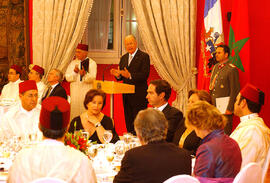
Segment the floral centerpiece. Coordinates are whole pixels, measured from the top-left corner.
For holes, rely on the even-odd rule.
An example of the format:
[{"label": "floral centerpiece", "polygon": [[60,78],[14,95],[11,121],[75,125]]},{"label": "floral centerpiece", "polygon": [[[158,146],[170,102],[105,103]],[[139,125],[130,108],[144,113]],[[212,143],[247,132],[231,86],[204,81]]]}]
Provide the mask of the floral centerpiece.
[{"label": "floral centerpiece", "polygon": [[[85,138],[81,130],[79,131],[75,131],[75,133],[66,133],[65,138],[65,145],[69,145],[69,146],[79,150],[85,154],[87,155],[87,150],[89,146],[89,144],[87,142],[88,139]],[[73,129],[76,129],[76,124],[76,122],[75,122],[74,126],[75,128]]]}]

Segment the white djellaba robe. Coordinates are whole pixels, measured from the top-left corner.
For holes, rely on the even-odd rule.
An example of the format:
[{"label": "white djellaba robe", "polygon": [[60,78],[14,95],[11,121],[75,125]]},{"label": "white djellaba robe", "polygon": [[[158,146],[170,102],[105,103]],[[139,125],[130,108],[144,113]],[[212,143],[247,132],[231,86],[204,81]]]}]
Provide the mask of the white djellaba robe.
[{"label": "white djellaba robe", "polygon": [[46,139],[36,145],[30,148],[26,148],[21,150],[16,156],[12,166],[9,171],[8,180],[9,183],[14,183],[23,182],[21,183],[31,182],[39,178],[46,177],[56,178],[61,179],[69,183],[96,183],[96,176],[94,170],[90,161],[83,153],[68,146],[65,146],[62,142],[51,139]]},{"label": "white djellaba robe", "polygon": [[10,82],[3,87],[2,92],[0,98],[0,100],[5,99],[14,99],[16,103],[17,102],[20,100],[19,97],[19,83],[23,82],[22,80],[18,79],[18,80],[14,82]]},{"label": "white djellaba robe", "polygon": [[42,97],[44,94],[45,89],[46,91],[47,86],[41,81],[40,81],[36,83],[38,91],[38,103],[41,104]]},{"label": "white djellaba robe", "polygon": [[70,118],[71,120],[75,117],[78,116],[85,111],[84,105],[83,104],[86,92],[87,93],[93,87],[92,84],[95,79],[96,79],[97,69],[97,65],[95,61],[89,58],[89,68],[86,74],[83,77],[81,82],[80,79],[80,74],[76,72],[75,74],[74,69],[77,64],[80,69],[82,67],[80,66],[81,60],[76,59],[71,62],[68,67],[65,74],[65,77],[68,82],[70,82],[70,94],[71,114]]},{"label": "white djellaba robe", "polygon": [[263,167],[267,154],[268,150],[270,146],[270,130],[265,124],[262,118],[259,117],[257,113],[252,113],[254,114],[247,115],[240,118],[240,123],[230,136],[232,138],[237,142],[241,150],[242,158],[242,168],[246,165],[251,162],[256,162],[260,164],[262,168]]},{"label": "white djellaba robe", "polygon": [[40,113],[41,107],[39,104],[33,109],[30,111],[26,111],[22,106],[20,101],[19,103],[9,109],[0,120],[0,133],[1,137],[2,135],[7,137],[18,136],[24,137],[29,134],[36,133],[39,137],[42,136],[42,135],[38,127]]}]

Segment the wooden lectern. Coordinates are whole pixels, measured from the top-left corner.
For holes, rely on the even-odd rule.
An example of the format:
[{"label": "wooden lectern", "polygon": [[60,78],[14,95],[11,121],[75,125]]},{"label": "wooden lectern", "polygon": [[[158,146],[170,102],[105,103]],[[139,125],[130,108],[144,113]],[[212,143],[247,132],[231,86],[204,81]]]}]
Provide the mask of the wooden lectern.
[{"label": "wooden lectern", "polygon": [[113,94],[128,93],[135,93],[135,86],[133,85],[122,83],[112,81],[108,81],[94,80],[93,84],[93,88],[95,89],[99,89],[103,90],[106,94],[110,94],[110,117],[113,118],[113,102],[114,104],[113,98]]}]

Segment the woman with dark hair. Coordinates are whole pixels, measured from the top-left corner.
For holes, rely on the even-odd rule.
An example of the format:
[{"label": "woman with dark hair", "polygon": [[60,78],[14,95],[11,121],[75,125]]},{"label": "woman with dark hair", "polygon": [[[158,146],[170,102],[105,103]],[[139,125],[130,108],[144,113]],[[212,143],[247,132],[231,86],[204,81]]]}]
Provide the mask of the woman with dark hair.
[{"label": "woman with dark hair", "polygon": [[86,94],[84,101],[84,106],[87,110],[81,114],[82,115],[76,117],[71,121],[69,129],[69,132],[73,132],[73,133],[77,130],[84,130],[89,133],[90,138],[88,139],[94,141],[98,143],[105,143],[105,142],[103,138],[104,132],[107,130],[111,130],[113,135],[112,141],[110,142],[115,143],[119,138],[115,130],[113,120],[109,117],[102,113],[101,110],[104,108],[106,100],[106,95],[102,90],[90,89]]},{"label": "woman with dark hair", "polygon": [[[198,137],[193,129],[186,128],[185,123],[184,125],[185,119],[184,117],[183,119],[179,124],[176,130],[174,135],[173,142],[174,143],[179,146],[179,147],[184,148],[189,151],[190,151],[191,154],[195,155],[197,149],[200,144],[201,139]],[[209,103],[209,104],[213,104],[212,103],[211,97],[207,91],[203,90],[190,90],[188,94],[188,106],[191,106],[194,102],[199,101],[205,101]]]}]

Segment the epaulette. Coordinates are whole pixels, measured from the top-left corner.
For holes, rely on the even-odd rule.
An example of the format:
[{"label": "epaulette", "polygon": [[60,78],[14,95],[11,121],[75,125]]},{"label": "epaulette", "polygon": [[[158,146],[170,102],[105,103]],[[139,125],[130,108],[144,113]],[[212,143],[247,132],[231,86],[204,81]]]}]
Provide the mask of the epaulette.
[{"label": "epaulette", "polygon": [[232,67],[236,67],[236,66],[230,63],[229,65]]}]

